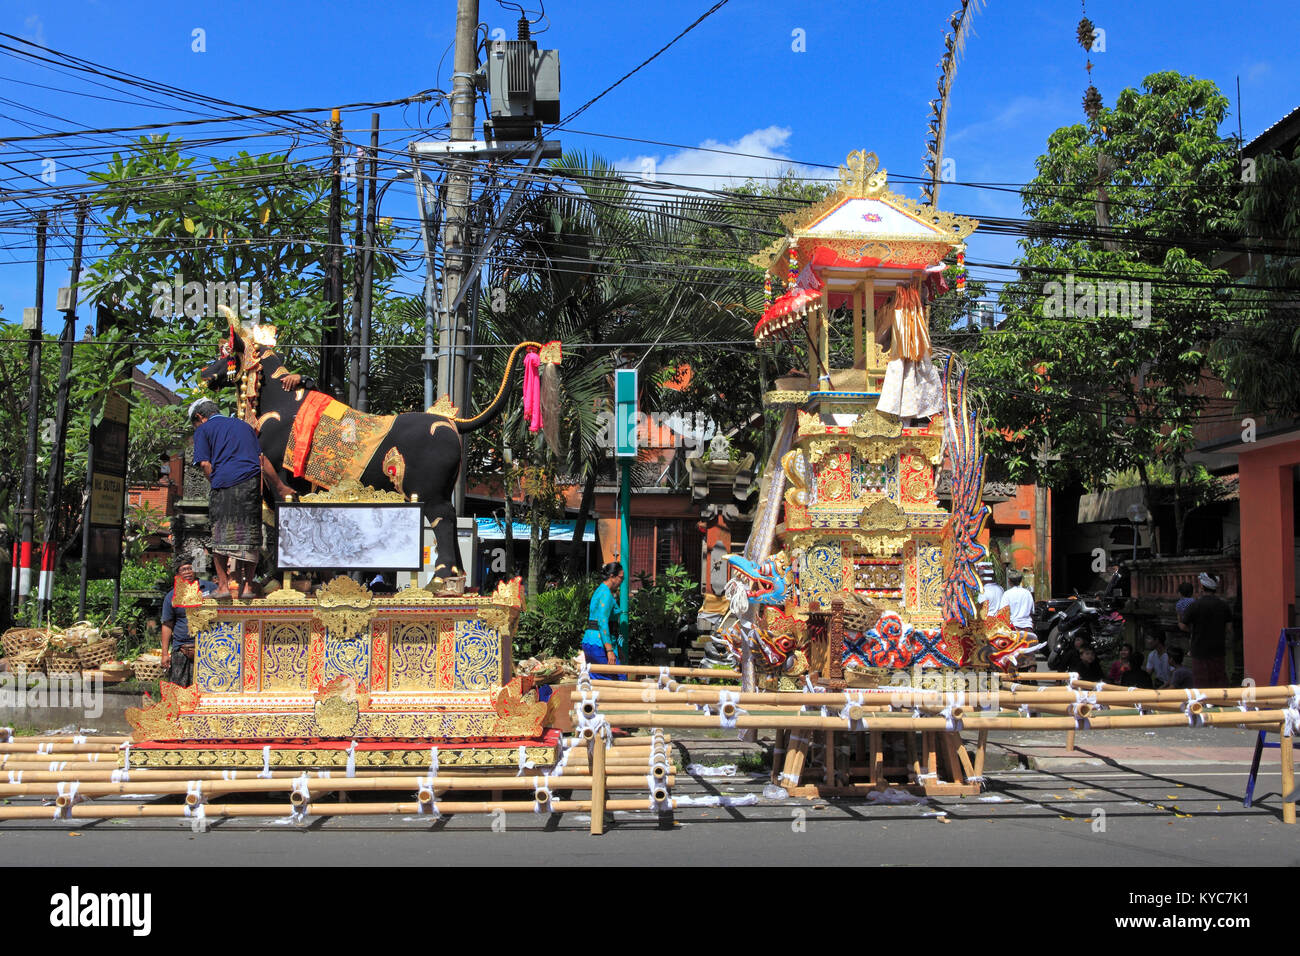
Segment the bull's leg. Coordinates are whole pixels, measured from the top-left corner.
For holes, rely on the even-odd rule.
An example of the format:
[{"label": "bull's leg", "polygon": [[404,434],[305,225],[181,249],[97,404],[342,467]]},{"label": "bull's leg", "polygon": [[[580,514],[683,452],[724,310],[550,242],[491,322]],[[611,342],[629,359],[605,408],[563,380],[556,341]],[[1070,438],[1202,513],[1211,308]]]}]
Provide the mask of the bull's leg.
[{"label": "bull's leg", "polygon": [[434,502],[426,508],[426,515],[433,528],[437,553],[434,576],[447,579],[462,575],[457,544],[456,514],[454,506],[450,501],[445,500],[440,502]]}]

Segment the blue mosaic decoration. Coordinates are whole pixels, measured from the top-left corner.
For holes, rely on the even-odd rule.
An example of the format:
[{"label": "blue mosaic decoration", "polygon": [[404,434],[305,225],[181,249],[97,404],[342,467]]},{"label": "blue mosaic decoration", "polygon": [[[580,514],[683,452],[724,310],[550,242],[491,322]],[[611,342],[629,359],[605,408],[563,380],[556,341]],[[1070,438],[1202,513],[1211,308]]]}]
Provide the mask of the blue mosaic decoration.
[{"label": "blue mosaic decoration", "polygon": [[370,669],[370,641],[367,636],[361,636],[351,639],[336,637],[327,631],[324,642],[324,681],[327,682],[339,676],[347,676],[352,678],[359,684],[368,684]]},{"label": "blue mosaic decoration", "polygon": [[483,690],[502,682],[501,673],[500,638],[495,630],[478,620],[465,620],[455,622],[455,632],[454,687],[458,690]]},{"label": "blue mosaic decoration", "polygon": [[204,693],[237,693],[241,691],[242,665],[242,624],[234,622],[216,622],[199,633],[196,645],[196,687]]}]

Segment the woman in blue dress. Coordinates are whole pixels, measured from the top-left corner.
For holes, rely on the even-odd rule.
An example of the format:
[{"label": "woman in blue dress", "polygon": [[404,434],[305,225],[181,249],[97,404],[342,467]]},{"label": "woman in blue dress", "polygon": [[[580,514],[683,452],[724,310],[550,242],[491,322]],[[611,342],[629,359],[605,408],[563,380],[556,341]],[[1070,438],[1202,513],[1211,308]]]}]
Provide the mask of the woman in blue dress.
[{"label": "woman in blue dress", "polygon": [[[596,589],[591,598],[588,618],[582,640],[582,651],[587,662],[595,664],[618,664],[619,658],[610,626],[612,615],[621,613],[617,598],[625,571],[620,563],[612,562],[603,566],[600,571],[602,582]],[[607,675],[591,675],[597,677],[608,679]]]}]

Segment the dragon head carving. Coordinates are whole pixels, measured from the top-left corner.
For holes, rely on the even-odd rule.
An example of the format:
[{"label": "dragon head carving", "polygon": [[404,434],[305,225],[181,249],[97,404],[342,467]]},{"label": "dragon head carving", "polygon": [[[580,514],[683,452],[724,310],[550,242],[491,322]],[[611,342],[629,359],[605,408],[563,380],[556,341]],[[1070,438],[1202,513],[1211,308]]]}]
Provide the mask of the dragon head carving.
[{"label": "dragon head carving", "polygon": [[785,604],[787,587],[786,574],[778,555],[756,563],[740,555],[728,555],[727,560],[739,578],[745,582],[746,592],[750,602],[762,605],[782,606]]}]

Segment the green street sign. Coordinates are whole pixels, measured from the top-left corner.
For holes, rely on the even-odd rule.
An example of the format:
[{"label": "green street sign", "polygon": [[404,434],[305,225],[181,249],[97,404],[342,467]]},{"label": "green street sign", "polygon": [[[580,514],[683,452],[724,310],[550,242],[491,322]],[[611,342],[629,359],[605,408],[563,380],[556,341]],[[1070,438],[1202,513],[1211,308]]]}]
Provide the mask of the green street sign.
[{"label": "green street sign", "polygon": [[620,457],[635,457],[637,453],[637,398],[638,394],[637,381],[638,374],[636,369],[617,369],[615,373],[615,456]]}]

